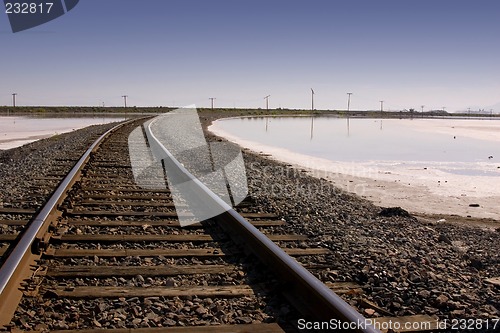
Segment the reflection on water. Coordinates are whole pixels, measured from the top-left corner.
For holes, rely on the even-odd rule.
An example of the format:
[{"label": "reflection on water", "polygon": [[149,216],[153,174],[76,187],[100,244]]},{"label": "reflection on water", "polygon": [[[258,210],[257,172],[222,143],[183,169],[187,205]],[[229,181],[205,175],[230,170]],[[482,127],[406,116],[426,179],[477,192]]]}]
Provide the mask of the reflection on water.
[{"label": "reflection on water", "polygon": [[314,139],[313,138],[314,126],[314,117],[311,117],[311,123],[310,136],[310,140]]},{"label": "reflection on water", "polygon": [[[213,126],[232,136],[260,144],[288,150],[292,152],[334,161],[351,162],[393,161],[409,163],[424,162],[443,163],[443,171],[456,174],[469,175],[500,176],[500,170],[494,165],[500,161],[500,121],[452,119],[439,120],[423,119],[416,120],[402,119],[373,119],[318,117],[305,117],[270,117],[229,119],[217,121]],[[462,163],[489,165],[492,171],[477,170],[476,166],[468,167]],[[447,163],[460,163],[460,168],[446,168]]]}]

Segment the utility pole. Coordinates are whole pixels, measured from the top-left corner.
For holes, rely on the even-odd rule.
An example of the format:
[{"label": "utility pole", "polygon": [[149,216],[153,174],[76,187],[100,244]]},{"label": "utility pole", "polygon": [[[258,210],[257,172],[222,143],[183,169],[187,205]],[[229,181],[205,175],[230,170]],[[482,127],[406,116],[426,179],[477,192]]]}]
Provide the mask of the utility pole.
[{"label": "utility pole", "polygon": [[12,95],[13,99],[13,107],[16,107],[16,99],[17,93],[13,93]]},{"label": "utility pole", "polygon": [[311,87],[311,110],[314,110],[314,94],[315,94],[313,89]]},{"label": "utility pole", "polygon": [[124,106],[126,109],[127,105],[127,101],[128,95],[124,95],[122,96],[124,100]]},{"label": "utility pole", "polygon": [[382,100],[380,101],[381,105],[380,110],[382,114],[383,111],[383,105],[384,101]]},{"label": "utility pole", "polygon": [[350,103],[351,95],[354,94],[350,92],[346,93],[348,94],[348,99],[347,110],[349,113],[350,109]]},{"label": "utility pole", "polygon": [[468,116],[470,117],[471,108],[469,106],[468,111]]},{"label": "utility pole", "polygon": [[421,109],[422,119],[424,116],[424,109],[425,105],[421,105]]},{"label": "utility pole", "polygon": [[211,109],[214,109],[214,100],[217,98],[209,98],[211,101]]},{"label": "utility pole", "polygon": [[268,95],[263,98],[266,100],[266,110],[269,110],[269,107],[268,100],[270,96],[271,95]]}]

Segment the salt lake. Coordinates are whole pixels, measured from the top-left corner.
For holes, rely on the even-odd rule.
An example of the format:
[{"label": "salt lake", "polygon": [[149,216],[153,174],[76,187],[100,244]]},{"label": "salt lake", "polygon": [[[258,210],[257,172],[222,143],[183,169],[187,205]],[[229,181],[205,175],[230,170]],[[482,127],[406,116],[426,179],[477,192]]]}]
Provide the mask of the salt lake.
[{"label": "salt lake", "polygon": [[299,117],[272,117],[224,119],[216,121],[210,128],[212,132],[252,150],[272,155],[276,159],[292,164],[309,171],[312,175],[329,179],[337,185],[383,206],[400,206],[410,211],[434,214],[453,214],[500,219],[500,120],[488,119],[382,119],[319,117]]},{"label": "salt lake", "polygon": [[0,116],[0,150],[4,150],[14,148],[41,139],[83,128],[88,126],[120,121],[124,120],[123,116],[111,116],[107,115],[91,116],[81,116],[77,117],[73,116],[41,116],[32,115],[28,116]]}]

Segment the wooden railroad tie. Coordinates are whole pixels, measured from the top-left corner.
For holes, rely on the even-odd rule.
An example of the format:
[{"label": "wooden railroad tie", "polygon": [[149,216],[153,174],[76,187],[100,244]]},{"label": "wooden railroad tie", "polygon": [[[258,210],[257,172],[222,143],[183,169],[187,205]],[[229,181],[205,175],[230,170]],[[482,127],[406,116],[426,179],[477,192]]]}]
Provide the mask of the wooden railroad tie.
[{"label": "wooden railroad tie", "polygon": [[[261,323],[259,324],[220,325],[195,326],[177,327],[161,327],[139,328],[109,329],[89,329],[67,330],[53,330],[49,333],[250,333],[254,332],[261,333],[284,333],[283,329],[276,323]],[[42,331],[23,331],[25,330],[12,329],[10,333],[42,333]]]},{"label": "wooden railroad tie", "polygon": [[164,202],[142,201],[133,201],[101,200],[85,200],[79,203],[79,204],[83,206],[109,206],[113,205],[118,206],[133,206],[154,207],[161,207],[174,208],[175,204],[172,202]]},{"label": "wooden railroad tie", "polygon": [[[91,257],[95,256],[100,257],[125,257],[129,256],[140,257],[155,257],[159,256],[168,257],[223,257],[229,255],[235,255],[241,253],[242,251],[236,249],[227,251],[219,248],[189,249],[72,249],[68,248],[60,249],[49,247],[44,256],[53,257]],[[331,250],[323,248],[308,248],[304,249],[298,248],[284,248],[283,250],[288,254],[292,256],[302,256],[328,254]]]},{"label": "wooden railroad tie", "polygon": [[19,234],[17,233],[15,234],[0,234],[0,242],[12,242],[16,240],[18,238]]},{"label": "wooden railroad tie", "polygon": [[94,179],[98,179],[100,180],[108,178],[111,179],[118,179],[118,178],[126,181],[130,179],[116,174],[106,173],[100,173],[90,172],[85,175],[85,176]]},{"label": "wooden railroad tie", "polygon": [[[161,235],[148,234],[142,235],[120,235],[84,234],[80,235],[74,234],[65,234],[63,235],[53,236],[51,240],[59,240],[63,242],[137,242],[141,241],[152,242],[161,242],[165,241],[170,242],[204,242],[219,241],[228,239],[228,235],[223,235],[215,236],[203,234],[199,235],[195,234],[189,234],[171,235],[173,234]],[[273,241],[303,241],[307,240],[307,236],[299,235],[267,235],[267,237]],[[15,239],[16,235],[4,235],[7,236],[12,236],[12,240]],[[2,240],[0,236],[0,241]]]},{"label": "wooden railroad tie", "polygon": [[33,177],[33,180],[40,181],[52,181],[54,182],[59,181],[66,175],[58,176],[52,176],[48,175],[50,176],[45,176]]},{"label": "wooden railroad tie", "polygon": [[[98,226],[107,227],[130,226],[163,226],[176,227],[181,228],[178,220],[171,218],[173,219],[149,220],[136,220],[132,221],[122,220],[89,220],[73,219],[63,220],[61,224],[65,224],[75,226]],[[270,227],[283,226],[287,224],[287,222],[280,220],[249,220],[250,223],[257,227]],[[196,223],[183,227],[188,229],[199,228],[203,227],[201,223]],[[11,225],[17,225],[16,223]],[[21,223],[18,225],[22,225]]]},{"label": "wooden railroad tie", "polygon": [[231,273],[237,270],[237,267],[233,265],[168,265],[146,266],[88,266],[82,265],[78,266],[70,265],[68,266],[58,266],[50,267],[46,273],[47,276],[56,277],[116,277],[135,276],[139,275],[146,276],[166,276],[185,275],[208,274],[214,274]]},{"label": "wooden railroad tie", "polygon": [[133,200],[169,200],[173,199],[169,196],[165,195],[154,195],[148,194],[144,195],[138,194],[131,194],[127,195],[119,194],[84,194],[82,197],[85,199],[110,199]]},{"label": "wooden railroad tie", "polygon": [[99,286],[69,287],[59,287],[48,290],[45,295],[48,297],[53,296],[57,297],[76,298],[99,298],[103,297],[108,298],[131,297],[183,297],[187,296],[208,297],[238,297],[253,296],[262,292],[245,285],[237,285],[235,286],[198,286],[176,287],[150,287],[146,288],[140,287],[117,287]]},{"label": "wooden railroad tie", "polygon": [[84,185],[82,188],[82,191],[89,192],[119,192],[142,193],[170,193],[170,189],[159,189],[149,190],[137,187],[138,186],[132,187],[128,185],[124,188],[120,188],[119,186],[109,187],[87,186]]},{"label": "wooden railroad tie", "polygon": [[[266,292],[266,288],[261,285],[254,286],[242,285],[231,285],[229,286],[197,286],[175,287],[120,287],[98,286],[64,287],[64,286],[48,289],[46,293],[47,297],[89,298],[94,298],[105,297],[109,298],[126,297],[157,297],[161,296],[172,297],[190,296],[207,297],[231,297],[254,296]],[[348,293],[361,287],[355,283],[347,282],[339,282],[328,285],[330,289],[338,294]],[[393,318],[391,317],[379,317],[382,318]]]},{"label": "wooden railroad tie", "polygon": [[95,166],[99,168],[103,168],[120,169],[132,169],[131,165],[125,165],[109,163],[104,163],[100,162],[102,163],[94,163],[93,166]]},{"label": "wooden railroad tie", "polygon": [[32,215],[36,213],[36,209],[15,208],[11,208],[7,207],[8,208],[2,207],[4,208],[0,208],[0,213],[3,214],[25,214]]},{"label": "wooden railroad tie", "polygon": [[[146,212],[133,211],[113,212],[102,210],[82,210],[72,209],[74,210],[69,210],[64,214],[67,216],[87,216],[110,217],[126,216],[141,217],[147,216],[156,217],[177,217],[178,215],[175,211],[167,212],[160,212],[156,211]],[[240,213],[244,218],[255,219],[277,219],[276,214],[270,213]]]},{"label": "wooden railroad tie", "polygon": [[[125,200],[121,199],[124,197],[114,196],[106,196],[108,197],[103,199],[116,199],[114,200],[96,200],[94,196],[92,199],[86,199],[79,203],[79,205],[86,206],[102,206],[106,205],[107,206],[111,205],[130,206],[158,207],[166,207],[170,208],[177,207],[172,201],[172,198],[168,197],[154,197],[150,196],[145,198],[141,198],[138,196],[133,196],[133,200],[137,200],[135,201]],[[243,207],[248,206],[248,204],[246,204],[238,207]],[[165,201],[169,202],[161,202],[160,200]],[[143,200],[139,202],[138,200]]]},{"label": "wooden railroad tie", "polygon": [[0,220],[0,224],[4,225],[13,226],[21,226],[25,225],[30,221],[28,220]]}]

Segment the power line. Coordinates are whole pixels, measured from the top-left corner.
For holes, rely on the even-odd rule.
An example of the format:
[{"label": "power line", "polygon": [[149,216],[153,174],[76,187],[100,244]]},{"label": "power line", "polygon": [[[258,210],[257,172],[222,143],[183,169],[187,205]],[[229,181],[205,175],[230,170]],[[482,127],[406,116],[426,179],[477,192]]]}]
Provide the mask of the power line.
[{"label": "power line", "polygon": [[311,87],[311,110],[314,110],[314,95],[315,93],[313,89]]},{"label": "power line", "polygon": [[124,106],[126,109],[127,105],[127,101],[128,95],[124,95],[122,96],[124,100]]},{"label": "power line", "polygon": [[270,95],[265,96],[264,98],[266,101],[266,110],[269,110],[269,100],[268,102]]},{"label": "power line", "polygon": [[350,103],[351,95],[354,93],[348,92],[347,95],[348,95],[348,99],[347,110],[349,113],[350,109]]}]

